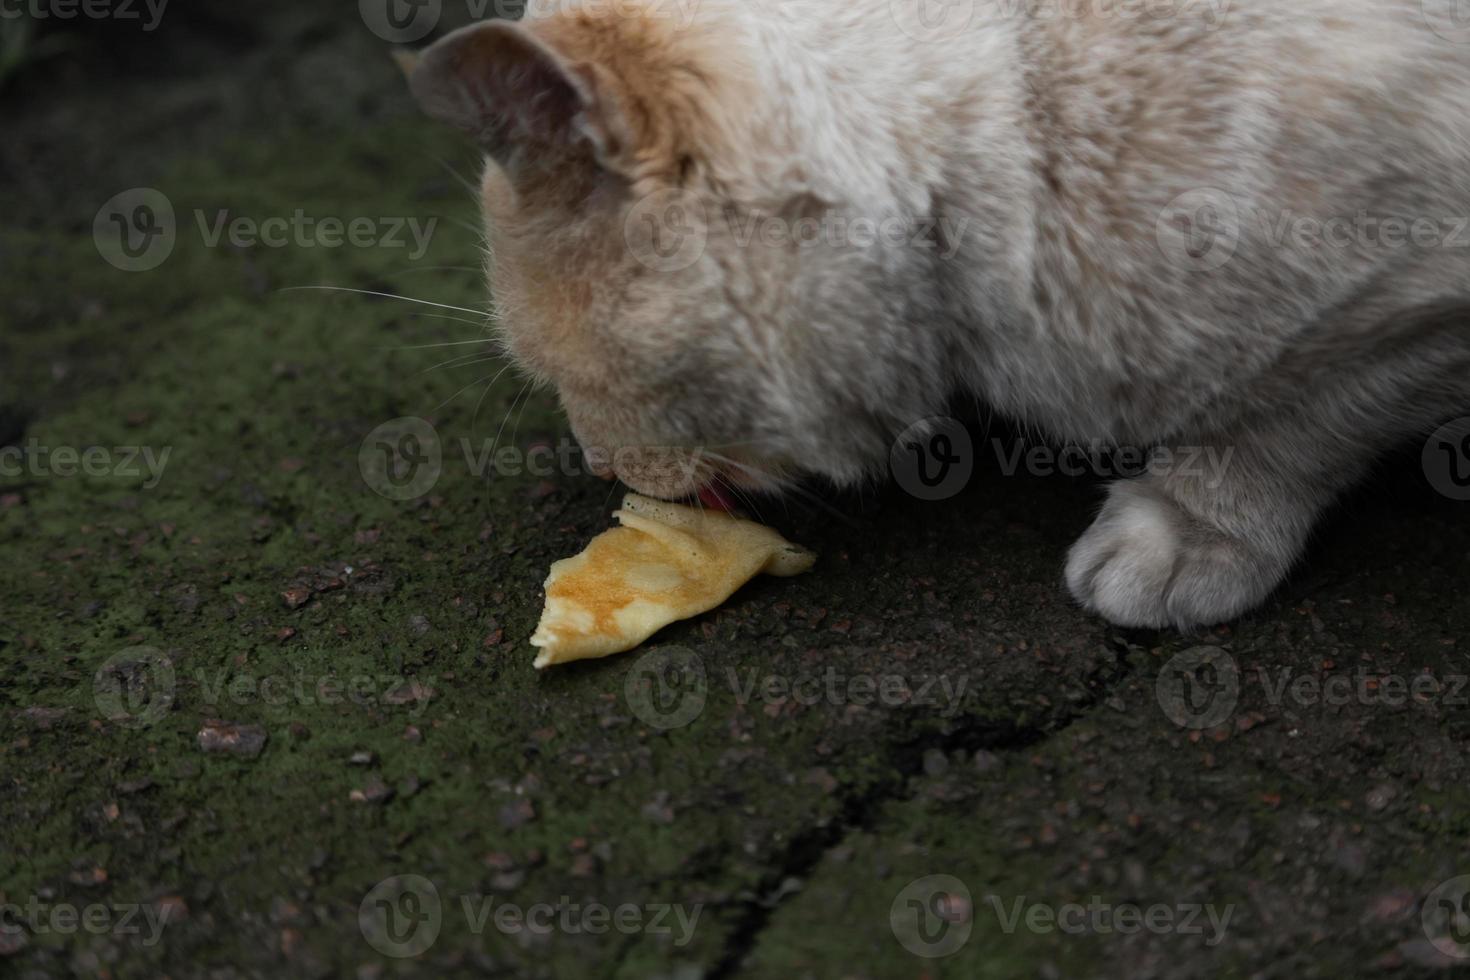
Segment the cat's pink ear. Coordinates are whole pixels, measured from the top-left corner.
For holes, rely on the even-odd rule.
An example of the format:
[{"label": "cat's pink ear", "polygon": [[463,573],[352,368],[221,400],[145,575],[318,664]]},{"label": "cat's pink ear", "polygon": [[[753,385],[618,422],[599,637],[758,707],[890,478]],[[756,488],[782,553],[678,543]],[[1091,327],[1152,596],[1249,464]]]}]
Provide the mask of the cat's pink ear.
[{"label": "cat's pink ear", "polygon": [[622,150],[624,129],[607,87],[589,65],[574,65],[519,25],[509,21],[489,21],[454,31],[419,55],[410,75],[410,88],[425,113],[471,134],[497,161],[507,161],[520,149],[543,149],[589,141],[598,159],[608,165]]}]

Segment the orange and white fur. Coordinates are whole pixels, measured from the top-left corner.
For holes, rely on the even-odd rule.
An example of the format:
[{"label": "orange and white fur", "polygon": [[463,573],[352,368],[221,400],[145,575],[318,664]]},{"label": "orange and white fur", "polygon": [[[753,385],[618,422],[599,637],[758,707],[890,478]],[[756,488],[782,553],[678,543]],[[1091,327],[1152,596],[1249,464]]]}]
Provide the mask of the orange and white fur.
[{"label": "orange and white fur", "polygon": [[[532,3],[523,22],[486,22],[451,34],[423,53],[411,85],[426,111],[475,135],[491,161],[484,180],[491,288],[509,350],[528,371],[555,386],[579,440],[616,460],[617,475],[639,492],[677,499],[711,476],[768,489],[805,472],[849,484],[883,473],[893,436],[963,395],[1060,439],[1229,450],[1229,468],[1208,475],[1159,462],[1142,478],[1119,482],[1066,561],[1066,581],[1080,602],[1121,625],[1191,627],[1226,620],[1261,602],[1297,560],[1318,514],[1385,449],[1470,406],[1470,30],[1448,31],[1454,0],[1200,0],[1169,5],[1053,0],[593,0]],[[668,465],[696,453],[699,467]]]}]

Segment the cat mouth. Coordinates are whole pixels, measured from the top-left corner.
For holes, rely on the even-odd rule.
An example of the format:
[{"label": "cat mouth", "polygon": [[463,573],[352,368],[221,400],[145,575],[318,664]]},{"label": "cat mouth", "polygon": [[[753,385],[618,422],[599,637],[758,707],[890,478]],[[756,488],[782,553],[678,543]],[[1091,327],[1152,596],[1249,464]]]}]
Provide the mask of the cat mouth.
[{"label": "cat mouth", "polygon": [[607,467],[593,472],[604,480],[620,480],[634,492],[655,498],[684,503],[720,513],[737,514],[742,510],[739,500],[741,480],[713,466],[703,464],[684,468],[684,472],[674,474],[669,472],[669,467],[644,467],[633,469],[625,467]]},{"label": "cat mouth", "polygon": [[750,468],[741,464],[731,464],[737,468],[712,467],[705,469],[692,491],[686,491],[684,499],[712,511],[744,516],[752,494],[757,497],[779,492],[781,485],[773,480],[761,480],[748,475]]},{"label": "cat mouth", "polygon": [[718,476],[699,486],[694,496],[705,508],[725,513],[734,513],[738,506],[728,487],[724,485]]}]

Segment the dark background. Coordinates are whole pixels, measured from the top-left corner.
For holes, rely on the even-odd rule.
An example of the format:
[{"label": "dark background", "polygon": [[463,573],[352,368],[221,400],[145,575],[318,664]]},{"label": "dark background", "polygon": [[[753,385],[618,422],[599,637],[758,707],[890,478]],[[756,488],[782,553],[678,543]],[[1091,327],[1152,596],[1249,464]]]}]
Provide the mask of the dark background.
[{"label": "dark background", "polygon": [[[476,346],[421,348],[483,338],[473,151],[416,115],[385,41],[368,30],[355,3],[173,1],[154,32],[115,18],[36,21],[0,77],[0,446],[168,450],[161,479],[32,471],[0,476],[0,900],[0,974],[20,976],[1130,976],[1409,976],[1462,963],[1436,902],[1468,871],[1465,644],[1468,506],[1435,493],[1410,445],[1332,515],[1298,574],[1256,614],[1202,636],[1119,632],[1075,609],[1059,581],[1062,556],[1099,501],[1099,479],[1002,473],[991,440],[1014,447],[1015,433],[971,426],[976,474],[962,492],[930,504],[890,487],[817,505],[766,501],[760,515],[823,555],[816,572],[792,581],[757,580],[719,611],[669,628],[646,651],[536,675],[529,646],[547,566],[608,525],[609,488],[578,473],[484,475],[466,463],[461,446],[494,437],[521,450],[567,436],[554,403]],[[220,213],[260,221],[301,212],[316,218],[438,221],[424,256],[392,247],[210,246],[203,231]],[[475,929],[460,898],[507,903],[699,907],[688,943],[662,932]],[[1109,907],[1233,909],[1222,942],[1187,931],[1008,929],[995,909],[1097,902]],[[407,415],[430,421],[443,454],[442,475],[425,494],[401,502],[376,494],[358,452],[377,426]],[[106,261],[93,227],[110,199],[143,187],[165,196],[175,213],[172,251],[155,269],[128,272]],[[416,955],[385,955],[371,896],[399,902],[427,880],[441,900],[436,940]],[[1228,697],[1223,718],[1178,722],[1165,711],[1182,653],[1204,646],[1212,663],[1201,695]],[[922,943],[903,931],[914,895],[948,910]],[[108,909],[102,931],[55,929],[54,908]],[[128,908],[169,916],[157,943],[121,924]],[[358,294],[294,289],[325,284],[447,303],[457,311]],[[850,681],[890,678],[898,697],[866,704]],[[1393,702],[1381,693],[1424,675],[1440,693]],[[357,680],[361,697],[325,701],[318,685]],[[661,656],[669,688],[658,702],[643,695]],[[823,693],[808,703],[778,693],[795,685]],[[1346,699],[1310,693],[1347,679]],[[448,3],[440,31],[467,15]],[[7,46],[22,22],[0,18]]]}]

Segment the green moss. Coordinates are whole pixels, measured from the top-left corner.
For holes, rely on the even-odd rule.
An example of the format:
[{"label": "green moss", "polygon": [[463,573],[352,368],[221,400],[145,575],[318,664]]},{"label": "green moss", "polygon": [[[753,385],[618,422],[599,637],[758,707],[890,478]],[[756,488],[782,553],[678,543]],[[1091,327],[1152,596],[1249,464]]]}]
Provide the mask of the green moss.
[{"label": "green moss", "polygon": [[[1416,934],[1409,920],[1359,926],[1365,904],[1390,886],[1422,890],[1454,870],[1443,843],[1465,833],[1464,764],[1443,751],[1454,713],[1289,713],[1249,692],[1239,712],[1262,711],[1262,724],[1193,739],[1160,715],[1151,684],[1164,656],[1194,641],[1174,637],[1146,654],[1071,607],[1057,582],[1057,565],[1096,497],[1093,488],[1062,481],[989,478],[949,503],[843,501],[844,518],[772,505],[768,516],[823,553],[816,573],[792,581],[756,581],[719,612],[670,628],[657,642],[695,650],[706,670],[705,708],[687,725],[663,732],[637,716],[626,694],[639,654],[537,674],[528,648],[546,568],[607,524],[610,488],[586,477],[476,474],[461,449],[496,437],[517,447],[567,435],[555,403],[494,361],[442,366],[485,335],[474,202],[437,159],[474,169],[460,145],[422,124],[386,118],[228,139],[185,154],[149,180],[170,199],[179,220],[173,254],[154,272],[124,273],[101,260],[89,223],[108,186],[48,230],[1,229],[0,416],[24,418],[23,445],[167,449],[162,475],[0,477],[0,887],[6,900],[187,904],[156,947],[126,936],[33,936],[20,965],[129,976],[194,975],[216,965],[267,974],[346,974],[367,963],[396,974],[604,975],[907,976],[1127,975],[1166,961],[1196,975],[1240,975],[1288,960],[1301,976],[1346,972]],[[1417,547],[1389,519],[1322,560],[1328,570],[1386,559],[1382,580],[1305,580],[1260,616],[1218,636],[1245,663],[1315,664],[1396,655],[1395,670],[1456,670],[1454,639],[1470,619],[1417,598],[1464,576],[1463,528],[1446,519]],[[1218,900],[1243,909],[1220,949],[1176,937],[1136,946],[1108,937],[998,930],[985,895],[1062,904],[1098,893],[1114,901]],[[514,936],[469,928],[459,898],[518,902],[676,903],[703,911],[687,946],[657,934]],[[209,248],[194,214],[290,218],[297,209],[312,217],[440,219],[426,254],[414,261],[401,248]],[[967,682],[959,704],[768,703],[739,694],[726,669],[793,680],[825,672]],[[975,936],[951,958],[926,962],[903,950],[889,927],[890,906],[907,881],[942,872],[965,880],[975,900]],[[404,873],[430,878],[444,902],[443,934],[422,958],[400,963],[377,954],[358,928],[358,905],[380,880]],[[445,455],[429,493],[406,503],[379,496],[359,469],[359,449],[376,426],[409,414],[431,420]],[[120,724],[98,705],[97,671],[140,646],[166,656],[174,677],[170,708],[146,725]],[[262,727],[269,742],[253,760],[201,752],[197,734],[208,719]],[[1366,873],[1333,864],[1336,835],[1370,851]],[[1364,793],[1385,780],[1399,788],[1386,812],[1366,811]],[[322,285],[394,293],[460,308],[301,288]],[[294,587],[320,590],[294,608],[282,595]],[[321,697],[357,679],[361,698]],[[409,683],[433,690],[427,701],[404,700]],[[1320,628],[1298,609],[1314,596]]]}]

